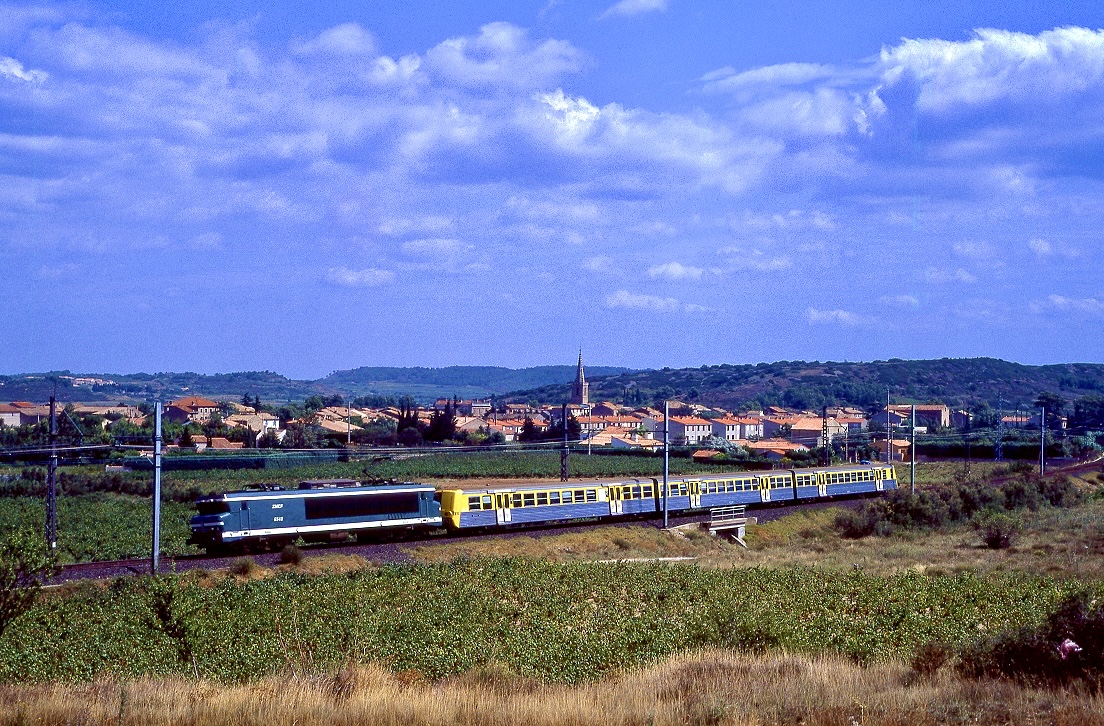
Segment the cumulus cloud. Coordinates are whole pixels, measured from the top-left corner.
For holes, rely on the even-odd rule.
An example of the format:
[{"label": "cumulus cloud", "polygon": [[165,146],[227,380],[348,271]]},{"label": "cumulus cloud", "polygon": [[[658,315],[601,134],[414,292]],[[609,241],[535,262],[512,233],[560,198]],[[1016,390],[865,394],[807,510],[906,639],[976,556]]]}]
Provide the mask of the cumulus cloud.
[{"label": "cumulus cloud", "polygon": [[314,38],[306,41],[293,43],[293,51],[300,55],[327,54],[341,56],[375,55],[377,51],[376,41],[372,34],[357,23],[350,22],[333,27],[324,31]]},{"label": "cumulus cloud", "polygon": [[373,268],[368,268],[356,270],[345,267],[336,267],[329,269],[326,275],[327,280],[337,285],[348,287],[374,287],[384,285],[391,282],[395,279],[395,273],[389,270]]},{"label": "cumulus cloud", "polygon": [[961,283],[970,284],[975,283],[979,280],[975,275],[962,268],[948,269],[933,267],[928,267],[924,272],[924,277],[928,282],[940,284],[949,283]]},{"label": "cumulus cloud", "polygon": [[455,238],[428,238],[426,239],[418,239],[405,242],[401,245],[403,251],[408,254],[435,257],[449,257],[458,255],[473,249],[472,245],[463,242]]},{"label": "cumulus cloud", "polygon": [[879,297],[879,302],[883,304],[912,308],[920,308],[920,301],[915,296],[904,294],[901,295],[886,295]]},{"label": "cumulus cloud", "polygon": [[1050,295],[1044,300],[1031,302],[1031,308],[1035,313],[1058,312],[1072,312],[1094,317],[1104,317],[1104,297],[1073,298],[1060,295]]},{"label": "cumulus cloud", "polygon": [[0,76],[10,80],[37,83],[44,82],[48,77],[47,72],[36,70],[27,70],[18,60],[8,57],[0,56]]},{"label": "cumulus cloud", "polygon": [[847,326],[856,326],[870,321],[870,319],[852,312],[840,309],[822,310],[812,307],[808,307],[806,311],[806,320],[811,324],[828,324],[832,323]]},{"label": "cumulus cloud", "polygon": [[655,278],[661,277],[666,279],[673,280],[700,279],[704,271],[701,267],[685,266],[676,261],[667,263],[653,266],[648,269],[647,273],[650,277]]},{"label": "cumulus cloud", "polygon": [[704,306],[683,303],[672,297],[664,297],[633,293],[626,290],[620,290],[606,296],[606,307],[642,310],[657,312],[684,312],[689,313],[706,311]]},{"label": "cumulus cloud", "polygon": [[659,11],[665,11],[668,5],[668,0],[622,0],[606,9],[598,18],[603,19],[616,16],[630,16]]},{"label": "cumulus cloud", "polygon": [[590,256],[582,262],[581,267],[588,271],[603,274],[609,274],[616,271],[614,259],[610,256],[606,255]]},{"label": "cumulus cloud", "polygon": [[1044,239],[1040,238],[1033,238],[1028,243],[1029,249],[1039,257],[1044,257],[1050,255],[1053,251],[1050,243]]},{"label": "cumulus cloud", "polygon": [[479,36],[451,38],[426,52],[426,67],[450,83],[466,86],[503,86],[521,88],[541,88],[565,75],[581,70],[584,55],[569,42],[551,39],[540,42],[533,41],[526,30],[507,22],[496,22],[481,26]]}]

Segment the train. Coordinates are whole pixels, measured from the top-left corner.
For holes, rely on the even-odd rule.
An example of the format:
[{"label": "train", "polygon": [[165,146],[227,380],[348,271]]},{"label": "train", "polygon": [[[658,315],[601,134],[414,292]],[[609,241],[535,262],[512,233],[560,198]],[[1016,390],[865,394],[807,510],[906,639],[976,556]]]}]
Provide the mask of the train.
[{"label": "train", "polygon": [[[349,479],[302,481],[296,490],[274,485],[257,485],[243,490],[210,495],[197,499],[197,514],[190,519],[190,542],[211,554],[277,548],[301,539],[308,542],[335,542],[394,533],[436,535],[572,522],[576,520],[608,520],[653,516],[663,511],[663,482],[656,478],[634,478],[617,481],[579,481],[482,488],[451,488],[438,490],[431,485],[412,483],[366,486]],[[841,496],[870,495],[898,488],[893,465],[876,463],[799,469],[724,473],[669,478],[668,512],[680,513],[734,505],[773,505],[820,500]]]}]

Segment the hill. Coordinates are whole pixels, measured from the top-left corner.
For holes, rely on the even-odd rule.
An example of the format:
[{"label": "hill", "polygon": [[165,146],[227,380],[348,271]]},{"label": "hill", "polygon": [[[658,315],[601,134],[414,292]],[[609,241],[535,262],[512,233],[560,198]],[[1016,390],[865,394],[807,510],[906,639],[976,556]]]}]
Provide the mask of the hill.
[{"label": "hill", "polygon": [[[504,394],[508,391],[571,383],[575,375],[575,366],[559,365],[515,369],[485,366],[454,366],[439,368],[427,368],[363,367],[334,373],[316,382],[352,396],[371,394],[396,396],[406,394],[421,400],[434,400],[441,397],[480,398]],[[588,376],[608,376],[631,372],[628,368],[595,366],[586,368]]]},{"label": "hill", "polygon": [[[788,361],[742,365],[719,365],[696,368],[637,371],[602,377],[588,375],[591,401],[608,400],[628,404],[651,404],[669,398],[732,409],[772,405],[814,410],[826,405],[851,405],[870,410],[884,406],[888,387],[896,403],[940,402],[957,407],[997,406],[1002,396],[1006,410],[1029,407],[1039,394],[1050,391],[1068,401],[1085,395],[1104,393],[1104,365],[1081,363],[1031,366],[990,358],[962,359],[945,358],[936,360],[891,360],[862,363]],[[562,402],[570,391],[566,384],[513,392],[506,397],[512,401]]]},{"label": "hill", "polygon": [[[370,394],[397,397],[407,394],[424,403],[442,397],[483,398],[519,389],[569,383],[575,376],[575,366],[559,365],[516,369],[488,366],[454,366],[439,368],[364,367],[336,372],[317,380],[295,380],[270,371],[239,372],[213,375],[171,372],[118,374],[76,374],[66,371],[0,376],[0,401],[26,400],[40,402],[49,399],[56,382],[59,399],[65,401],[133,401],[174,398],[189,394],[220,398],[238,398],[245,394],[270,402],[301,401],[312,395],[341,395],[349,399]],[[622,367],[591,367],[587,375],[614,375],[631,371]],[[112,381],[111,385],[74,385],[75,377]]]}]

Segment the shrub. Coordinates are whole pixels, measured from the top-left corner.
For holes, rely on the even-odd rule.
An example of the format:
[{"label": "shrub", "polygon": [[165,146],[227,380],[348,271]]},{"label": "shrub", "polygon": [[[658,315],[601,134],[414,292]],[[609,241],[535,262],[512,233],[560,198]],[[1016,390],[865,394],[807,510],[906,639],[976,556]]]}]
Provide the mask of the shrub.
[{"label": "shrub", "polygon": [[933,675],[954,656],[954,651],[948,644],[940,642],[929,642],[919,647],[914,654],[910,663],[912,671],[919,676],[929,677]]},{"label": "shrub", "polygon": [[243,556],[234,559],[228,567],[228,571],[232,574],[242,576],[247,576],[251,574],[256,566],[255,562],[251,557]]},{"label": "shrub", "polygon": [[[1044,623],[1038,627],[1007,631],[969,645],[960,652],[959,670],[970,677],[1003,677],[1037,685],[1066,685],[1079,681],[1094,691],[1099,691],[1104,682],[1104,607],[1087,592],[1078,592],[1060,601]],[[1058,647],[1068,638],[1080,647],[1080,651],[1062,654]]]},{"label": "shrub", "polygon": [[280,562],[283,564],[299,565],[302,561],[303,557],[303,553],[297,546],[289,544],[284,547],[283,548],[280,553]]},{"label": "shrub", "polygon": [[973,525],[979,532],[986,547],[993,549],[1005,549],[1010,547],[1013,539],[1020,529],[1021,524],[1018,518],[1002,512],[986,512],[976,516],[973,521]]}]

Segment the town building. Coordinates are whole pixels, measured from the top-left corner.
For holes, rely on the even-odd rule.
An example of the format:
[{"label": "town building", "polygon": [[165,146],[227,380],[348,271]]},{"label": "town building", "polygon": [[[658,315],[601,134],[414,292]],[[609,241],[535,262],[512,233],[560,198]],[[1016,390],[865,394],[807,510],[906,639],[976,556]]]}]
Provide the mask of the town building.
[{"label": "town building", "polygon": [[669,420],[668,428],[671,441],[679,445],[696,445],[712,437],[712,425],[709,420],[693,416],[672,416]]}]

